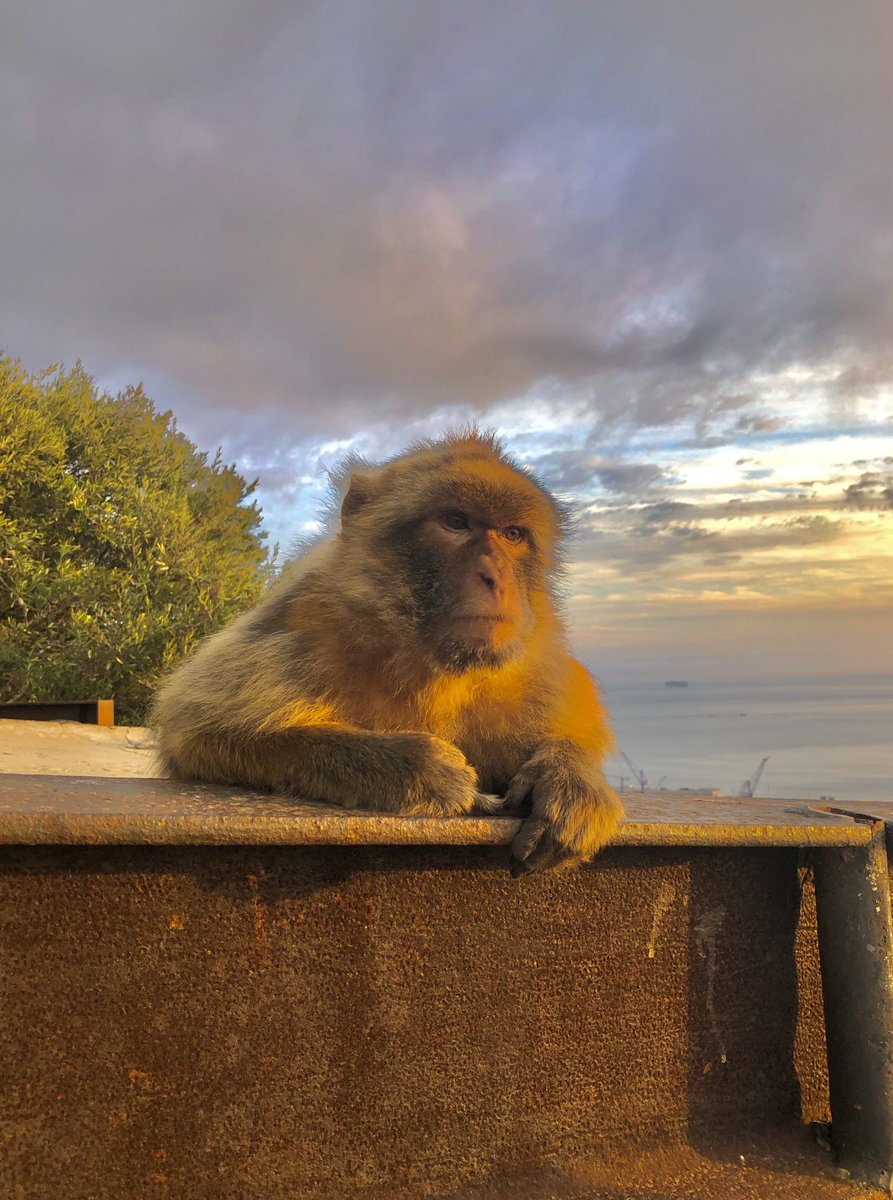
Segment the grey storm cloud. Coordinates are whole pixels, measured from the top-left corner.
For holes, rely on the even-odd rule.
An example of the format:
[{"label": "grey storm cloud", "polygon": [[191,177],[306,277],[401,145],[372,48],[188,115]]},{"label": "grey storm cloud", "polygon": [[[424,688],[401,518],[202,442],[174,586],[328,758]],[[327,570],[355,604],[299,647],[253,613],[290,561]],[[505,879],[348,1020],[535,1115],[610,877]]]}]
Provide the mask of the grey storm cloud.
[{"label": "grey storm cloud", "polygon": [[[477,414],[535,389],[585,398],[580,416],[599,431],[692,418],[702,443],[778,426],[745,385],[750,373],[816,357],[841,363],[840,397],[886,384],[893,374],[893,121],[893,71],[888,70],[893,14],[887,0],[780,0],[775,4],[530,2],[335,0],[312,3],[159,0],[151,5],[15,1],[4,11],[0,82],[0,342],[32,366],[80,357],[101,379],[124,384],[137,376],[194,431],[200,424],[258,454],[288,441],[345,436],[372,423],[420,419],[460,405]],[[614,491],[636,482],[603,466],[602,484]]]},{"label": "grey storm cloud", "polygon": [[580,492],[597,488],[609,493],[632,497],[651,492],[668,481],[668,472],[658,464],[649,462],[625,462],[592,455],[585,451],[551,451],[535,459],[536,471],[550,487],[559,492]]},{"label": "grey storm cloud", "polygon": [[661,467],[652,463],[616,463],[596,468],[595,474],[604,489],[610,492],[625,495],[636,495],[650,490],[665,480],[665,473]]},{"label": "grey storm cloud", "polygon": [[893,469],[888,467],[885,471],[881,470],[862,472],[857,481],[845,488],[843,499],[845,506],[861,509],[876,510],[893,510]]},{"label": "grey storm cloud", "polygon": [[[617,520],[634,524],[641,535],[645,536],[690,525],[701,521],[732,523],[747,519],[754,519],[767,523],[799,525],[807,529],[813,517],[820,515],[837,504],[810,493],[784,491],[768,498],[741,496],[719,502],[708,497],[697,502],[667,500],[635,508],[617,507]],[[596,510],[582,519],[594,524],[602,518]]]},{"label": "grey storm cloud", "polygon": [[580,561],[607,564],[629,583],[673,578],[679,567],[717,570],[720,574],[734,564],[760,559],[760,571],[772,573],[776,568],[763,557],[766,552],[812,548],[820,554],[821,548],[845,538],[850,530],[846,507],[879,507],[874,472],[867,485],[872,495],[846,501],[803,493],[783,493],[767,497],[740,497],[720,502],[705,496],[693,502],[670,499],[636,505],[627,501],[594,503],[581,514],[575,526],[575,555]]},{"label": "grey storm cloud", "polygon": [[638,511],[637,516],[640,521],[652,527],[674,526],[678,523],[687,521],[700,511],[700,506],[686,502],[669,500],[646,506]]},{"label": "grey storm cloud", "polygon": [[784,516],[768,517],[752,525],[719,529],[705,528],[702,522],[710,517],[710,510],[694,505],[666,505],[667,513],[659,519],[652,506],[640,512],[619,509],[611,516],[584,517],[576,533],[582,551],[581,560],[612,564],[630,581],[678,571],[680,561],[697,561],[705,566],[720,567],[744,560],[753,560],[754,555],[771,550],[817,547],[837,541],[846,535],[846,523],[806,509]]}]

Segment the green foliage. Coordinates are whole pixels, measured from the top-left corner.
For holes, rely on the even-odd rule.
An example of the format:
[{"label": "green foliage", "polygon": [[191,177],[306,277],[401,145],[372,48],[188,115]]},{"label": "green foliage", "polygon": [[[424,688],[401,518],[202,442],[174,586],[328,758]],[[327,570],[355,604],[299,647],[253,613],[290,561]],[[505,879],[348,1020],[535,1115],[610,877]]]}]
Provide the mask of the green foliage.
[{"label": "green foliage", "polygon": [[170,411],[160,414],[138,386],[113,397],[99,392],[81,367],[29,375],[14,359],[0,358],[0,702],[113,697],[120,722],[143,720],[157,680],[202,638],[257,598],[272,569],[256,502],[245,503],[255,489],[217,455],[211,462],[178,429]]}]

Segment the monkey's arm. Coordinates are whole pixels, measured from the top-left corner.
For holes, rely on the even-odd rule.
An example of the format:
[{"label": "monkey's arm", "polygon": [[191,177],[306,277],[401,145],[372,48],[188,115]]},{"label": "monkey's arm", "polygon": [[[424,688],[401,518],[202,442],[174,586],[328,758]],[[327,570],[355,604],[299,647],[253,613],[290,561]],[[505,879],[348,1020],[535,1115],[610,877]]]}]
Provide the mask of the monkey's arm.
[{"label": "monkey's arm", "polygon": [[623,815],[622,803],[605,778],[601,764],[614,743],[592,678],[578,662],[568,659],[569,674],[549,732],[512,781],[506,797],[506,808],[529,800],[532,809],[512,844],[513,864],[511,873],[517,877],[530,871],[577,864],[593,857],[613,836]]},{"label": "monkey's arm", "polygon": [[425,733],[375,733],[340,725],[296,727],[251,735],[209,733],[195,739],[177,755],[170,755],[173,774],[210,782],[236,783],[353,808],[364,808],[395,813],[446,816],[501,807],[502,802],[478,794],[476,773],[455,745]]},{"label": "monkey's arm", "polygon": [[157,696],[153,718],[161,765],[172,776],[212,783],[237,784],[354,807],[413,814],[449,815],[491,808],[496,801],[478,796],[476,773],[455,745],[426,733],[373,731],[350,724],[313,678],[293,641],[286,636],[260,638],[247,637],[244,619],[212,638],[167,681]]}]

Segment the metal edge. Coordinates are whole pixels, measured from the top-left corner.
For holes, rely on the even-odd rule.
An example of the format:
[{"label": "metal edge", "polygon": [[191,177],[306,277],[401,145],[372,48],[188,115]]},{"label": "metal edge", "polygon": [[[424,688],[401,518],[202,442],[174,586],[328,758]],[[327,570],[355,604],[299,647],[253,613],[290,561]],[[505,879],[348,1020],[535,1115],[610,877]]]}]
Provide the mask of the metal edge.
[{"label": "metal edge", "polygon": [[832,1145],[840,1168],[889,1192],[893,1189],[893,940],[885,823],[877,819],[864,823],[872,835],[866,847],[822,848],[813,855],[832,1117]]},{"label": "metal edge", "polygon": [[[108,813],[102,814],[33,812],[0,813],[0,845],[126,844],[133,845],[357,845],[502,845],[510,843],[523,822],[517,818],[500,817],[426,818],[375,814],[310,817],[183,816],[155,817]],[[622,825],[612,844],[617,846],[720,847],[835,847],[868,845],[872,836],[871,826],[863,821],[829,826],[630,822]]]}]

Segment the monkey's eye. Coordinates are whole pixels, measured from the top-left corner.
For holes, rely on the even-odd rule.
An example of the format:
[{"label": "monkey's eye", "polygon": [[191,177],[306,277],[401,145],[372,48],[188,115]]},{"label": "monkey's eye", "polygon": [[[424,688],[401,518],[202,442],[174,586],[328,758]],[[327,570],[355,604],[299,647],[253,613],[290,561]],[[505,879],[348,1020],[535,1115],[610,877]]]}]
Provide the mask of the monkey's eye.
[{"label": "monkey's eye", "polygon": [[449,512],[443,515],[442,520],[443,524],[449,529],[455,531],[465,530],[469,528],[469,523],[467,518],[462,512]]},{"label": "monkey's eye", "polygon": [[502,535],[504,539],[510,543],[515,544],[519,543],[524,540],[524,532],[520,527],[514,526],[510,526],[502,529]]}]

